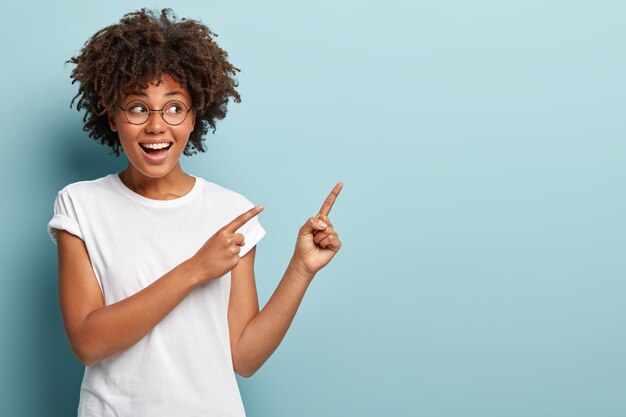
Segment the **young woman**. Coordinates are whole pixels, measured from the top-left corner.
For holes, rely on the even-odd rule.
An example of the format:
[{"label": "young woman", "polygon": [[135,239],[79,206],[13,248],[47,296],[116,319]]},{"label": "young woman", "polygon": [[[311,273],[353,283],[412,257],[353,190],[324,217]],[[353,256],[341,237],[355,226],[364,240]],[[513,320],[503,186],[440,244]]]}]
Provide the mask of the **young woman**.
[{"label": "young woman", "polygon": [[86,368],[80,392],[79,416],[245,416],[234,372],[247,377],[259,369],[281,342],[313,277],[340,250],[341,242],[327,215],[343,185],[337,183],[315,217],[311,217],[299,230],[294,253],[276,290],[263,309],[259,310],[254,274],[255,246],[265,233],[256,216],[263,210],[241,195],[183,171],[179,162],[180,155],[204,151],[203,136],[225,115],[228,100],[239,101],[234,75],[238,70],[227,61],[227,54],[214,43],[214,34],[198,21],[177,19],[169,9],[159,15],[143,10],[125,15],[120,22],[96,33],[70,62],[76,65],[71,77],[79,86],[77,109],[85,109],[85,131],[118,154],[122,149],[129,161],[126,170],[97,179],[69,184],[58,193],[48,230],[58,246],[60,305],[70,345]]}]

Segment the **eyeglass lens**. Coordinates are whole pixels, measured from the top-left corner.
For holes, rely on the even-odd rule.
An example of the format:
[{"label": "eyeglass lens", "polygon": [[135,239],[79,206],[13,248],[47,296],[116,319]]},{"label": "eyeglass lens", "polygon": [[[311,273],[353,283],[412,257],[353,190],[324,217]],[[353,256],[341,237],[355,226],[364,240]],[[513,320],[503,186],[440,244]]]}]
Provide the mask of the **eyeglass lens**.
[{"label": "eyeglass lens", "polygon": [[171,125],[179,125],[186,119],[188,111],[184,103],[174,100],[166,103],[161,110],[150,109],[147,104],[141,101],[132,101],[126,105],[124,112],[128,121],[133,124],[143,124],[149,119],[151,112],[155,111],[160,112],[165,122]]}]

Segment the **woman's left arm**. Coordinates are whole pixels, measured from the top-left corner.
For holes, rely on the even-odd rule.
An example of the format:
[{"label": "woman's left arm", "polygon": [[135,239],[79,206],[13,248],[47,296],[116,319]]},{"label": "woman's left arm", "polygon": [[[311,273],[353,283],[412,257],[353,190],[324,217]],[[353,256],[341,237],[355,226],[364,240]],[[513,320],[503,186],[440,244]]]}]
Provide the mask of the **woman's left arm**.
[{"label": "woman's left arm", "polygon": [[341,242],[328,217],[331,208],[343,185],[339,183],[333,188],[316,217],[311,218],[300,228],[293,256],[278,286],[263,309],[259,311],[258,300],[254,276],[254,262],[256,247],[252,248],[231,271],[231,289],[229,303],[228,318],[232,356],[235,371],[242,376],[249,377],[257,371],[276,349],[284,337],[294,317],[308,287],[317,272],[330,262],[341,246]]}]

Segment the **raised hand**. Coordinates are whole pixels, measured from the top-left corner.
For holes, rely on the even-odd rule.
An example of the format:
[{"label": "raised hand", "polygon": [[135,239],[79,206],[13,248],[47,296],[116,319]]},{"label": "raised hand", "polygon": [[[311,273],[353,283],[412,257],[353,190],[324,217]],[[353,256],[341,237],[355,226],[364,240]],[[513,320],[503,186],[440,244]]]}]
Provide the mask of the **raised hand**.
[{"label": "raised hand", "polygon": [[242,226],[257,215],[263,210],[263,206],[256,206],[242,214],[220,229],[210,238],[204,244],[191,259],[198,271],[202,271],[202,278],[200,283],[206,282],[212,279],[219,278],[231,270],[239,263],[240,259],[239,255],[241,247],[245,245],[243,234],[235,232]]},{"label": "raised hand", "polygon": [[343,183],[337,183],[324,202],[319,212],[315,217],[311,217],[300,229],[298,235],[292,261],[306,274],[312,276],[329,263],[341,247],[341,243],[337,234],[328,216],[338,195],[343,187]]}]

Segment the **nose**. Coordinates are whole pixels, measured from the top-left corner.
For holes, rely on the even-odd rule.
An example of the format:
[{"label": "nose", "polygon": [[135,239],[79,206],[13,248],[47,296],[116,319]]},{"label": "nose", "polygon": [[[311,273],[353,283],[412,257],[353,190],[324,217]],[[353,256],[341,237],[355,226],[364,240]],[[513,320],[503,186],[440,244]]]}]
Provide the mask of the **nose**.
[{"label": "nose", "polygon": [[145,131],[148,133],[163,133],[165,129],[165,123],[163,119],[160,111],[151,111],[148,119],[145,125]]}]

